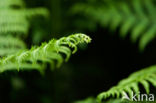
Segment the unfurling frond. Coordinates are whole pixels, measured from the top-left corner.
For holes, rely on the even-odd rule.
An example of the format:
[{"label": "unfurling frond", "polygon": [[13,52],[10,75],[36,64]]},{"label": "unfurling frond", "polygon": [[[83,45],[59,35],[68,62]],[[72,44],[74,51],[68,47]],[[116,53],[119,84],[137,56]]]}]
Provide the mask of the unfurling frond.
[{"label": "unfurling frond", "polygon": [[0,71],[2,72],[8,70],[12,70],[16,69],[20,70],[25,69],[36,69],[40,71],[43,71],[44,69],[45,63],[50,63],[53,67],[56,63],[56,67],[61,67],[59,66],[63,63],[64,59],[63,55],[66,55],[65,60],[66,62],[69,58],[71,54],[71,53],[75,53],[77,50],[77,45],[80,43],[89,43],[91,42],[91,38],[83,34],[74,34],[76,35],[67,36],[69,37],[64,37],[58,40],[53,39],[48,43],[44,43],[39,47],[34,47],[30,50],[21,52],[14,55],[11,55],[4,58],[0,60]]},{"label": "unfurling frond", "polygon": [[122,95],[124,95],[123,92],[127,93],[131,98],[132,96],[132,92],[136,94],[140,93],[139,92],[139,84],[141,84],[144,88],[147,93],[151,92],[150,91],[150,84],[151,84],[156,87],[156,66],[152,66],[147,68],[146,68],[140,71],[134,73],[128,77],[128,78],[121,81],[120,81],[118,85],[113,87],[109,90],[106,92],[104,92],[98,95],[98,99],[99,103],[101,103],[102,100],[110,97],[114,97],[118,98]]},{"label": "unfurling frond", "polygon": [[129,0],[131,1],[119,0],[117,1],[113,0],[108,1],[102,0],[106,2],[102,2],[102,3],[96,5],[95,3],[94,6],[90,4],[89,5],[84,3],[79,4],[75,5],[72,9],[72,12],[77,13],[84,13],[87,18],[89,17],[88,21],[89,20],[90,20],[94,22],[99,23],[103,26],[105,27],[109,27],[110,29],[114,31],[115,30],[118,28],[120,28],[120,36],[123,38],[127,36],[130,32],[130,37],[134,43],[135,42],[138,40],[139,40],[139,44],[140,50],[143,50],[147,45],[150,42],[156,37],[156,17],[155,13],[156,7],[154,0]]}]

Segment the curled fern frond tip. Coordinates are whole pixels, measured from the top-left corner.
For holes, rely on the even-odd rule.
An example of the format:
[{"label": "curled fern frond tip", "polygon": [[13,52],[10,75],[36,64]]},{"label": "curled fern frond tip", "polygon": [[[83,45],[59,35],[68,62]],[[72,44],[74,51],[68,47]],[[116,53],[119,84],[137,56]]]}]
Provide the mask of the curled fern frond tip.
[{"label": "curled fern frond tip", "polygon": [[[90,37],[84,34],[76,34],[65,37],[64,37],[58,40],[54,40],[54,39],[51,40],[47,43],[43,43],[41,46],[37,47],[33,47],[29,50],[20,52],[14,55],[11,55],[1,59],[0,62],[0,67],[2,67],[4,71],[9,70],[15,70],[13,69],[21,70],[25,70],[26,68],[32,70],[30,69],[35,69],[41,71],[41,72],[45,69],[40,67],[46,63],[50,63],[52,65],[58,68],[61,66],[64,61],[68,61],[68,60],[70,57],[72,52],[74,52],[74,54],[77,50],[77,46],[78,44],[83,42],[88,43],[92,42],[91,41]],[[62,55],[63,53],[66,57],[64,59],[64,56]],[[74,50],[72,51],[71,49],[73,48]]]}]

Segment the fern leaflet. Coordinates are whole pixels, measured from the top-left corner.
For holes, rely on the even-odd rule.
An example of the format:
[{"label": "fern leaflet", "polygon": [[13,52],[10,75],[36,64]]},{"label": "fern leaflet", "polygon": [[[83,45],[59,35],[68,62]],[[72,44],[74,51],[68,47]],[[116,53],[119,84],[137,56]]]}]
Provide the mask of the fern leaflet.
[{"label": "fern leaflet", "polygon": [[28,35],[30,27],[30,20],[35,16],[41,16],[48,17],[49,13],[47,9],[43,8],[26,9],[25,4],[23,1],[24,0],[0,0],[0,56],[4,56],[8,55],[13,54],[21,50],[25,50],[26,48],[25,44],[22,40],[22,38],[24,38]]}]

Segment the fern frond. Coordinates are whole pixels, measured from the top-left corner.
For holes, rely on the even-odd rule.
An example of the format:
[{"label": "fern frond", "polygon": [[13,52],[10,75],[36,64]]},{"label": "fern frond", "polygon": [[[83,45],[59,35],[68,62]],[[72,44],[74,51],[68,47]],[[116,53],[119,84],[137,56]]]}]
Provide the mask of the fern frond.
[{"label": "fern frond", "polygon": [[18,10],[6,9],[8,10],[0,10],[0,33],[3,34],[8,34],[12,33],[20,35],[20,34],[24,34],[27,35],[30,27],[30,25],[29,21],[32,17],[37,16],[41,16],[45,15],[47,18],[48,16],[49,15],[47,10],[42,8],[40,8],[38,9]]},{"label": "fern frond", "polygon": [[[10,34],[12,33],[17,35],[22,34],[27,35],[29,31],[30,27],[30,19],[34,17],[35,16],[39,16],[48,17],[49,15],[49,13],[47,9],[43,8],[27,9],[22,5],[24,5],[22,0],[6,0],[4,1],[0,0],[0,5],[2,1],[3,7],[3,9],[1,6],[0,11],[0,34]],[[18,6],[17,8],[13,8],[14,6]]]},{"label": "fern frond", "polygon": [[[21,52],[14,55],[11,55],[4,58],[0,60],[0,65],[1,69],[0,71],[2,72],[8,70],[15,70],[13,69],[21,70],[25,68],[26,67],[27,69],[35,69],[35,68],[40,71],[41,71],[45,70],[42,68],[42,69],[40,68],[45,66],[41,66],[38,69],[39,65],[44,65],[46,61],[47,62],[53,65],[56,64],[56,67],[60,67],[64,60],[63,55],[67,56],[65,58],[66,62],[69,58],[71,54],[71,53],[75,53],[77,50],[77,45],[80,43],[89,43],[91,42],[91,38],[83,34],[74,34],[76,35],[67,36],[69,37],[64,37],[58,40],[53,39],[48,43],[44,43],[39,47],[32,47],[32,49],[30,50]],[[32,65],[32,68],[31,67],[30,65]]]},{"label": "fern frond", "polygon": [[1,36],[0,39],[0,48],[3,47],[15,47],[19,48],[24,49],[26,48],[26,44],[20,39],[17,37],[16,38],[10,35],[6,36]]},{"label": "fern frond", "polygon": [[139,40],[139,44],[140,50],[144,50],[145,47],[155,38],[156,34],[156,24],[155,19],[156,17],[155,12],[155,8],[156,10],[155,4],[153,0],[135,0],[125,1],[123,0],[119,1],[115,1],[114,0],[110,1],[104,2],[97,6],[96,7],[96,3],[94,6],[90,4],[84,3],[79,4],[75,5],[72,9],[72,12],[77,13],[83,13],[93,21],[95,21],[105,27],[110,27],[111,30],[115,30],[118,28],[120,28],[120,33],[122,38],[125,38],[128,34],[130,32],[130,37],[134,43],[135,42],[138,40]]},{"label": "fern frond", "polygon": [[27,9],[26,10],[25,3],[22,1],[24,0],[0,0],[0,56],[4,56],[13,54],[25,49],[26,48],[24,42],[22,42],[22,39],[18,39],[19,37],[22,38],[27,36],[29,32],[30,26],[30,20],[35,16],[39,16],[48,17],[49,13],[47,9],[43,8]]},{"label": "fern frond", "polygon": [[0,10],[0,24],[1,28],[0,29],[0,33],[2,34],[6,33],[5,34],[15,33],[19,34],[23,33],[21,34],[26,34],[28,33],[29,23],[29,22],[25,16],[26,15],[22,12],[24,11],[19,10],[21,11],[14,10],[10,10],[10,9],[8,10]]},{"label": "fern frond", "polygon": [[98,95],[98,99],[99,103],[101,103],[102,99],[105,99],[110,97],[114,97],[118,98],[122,95],[124,95],[123,92],[129,93],[128,94],[131,98],[132,92],[133,92],[137,94],[140,92],[139,89],[139,84],[141,84],[144,88],[147,94],[148,93],[149,95],[150,89],[150,84],[151,84],[156,87],[156,66],[152,66],[147,68],[146,68],[140,71],[134,73],[128,77],[128,78],[121,81],[120,81],[118,85],[113,87],[109,90],[106,92],[104,92]]},{"label": "fern frond", "polygon": [[16,38],[10,35],[6,36],[0,36],[0,56],[4,56],[14,54],[20,51],[21,50],[25,50],[26,49],[26,45],[25,44],[22,40],[17,37]]}]

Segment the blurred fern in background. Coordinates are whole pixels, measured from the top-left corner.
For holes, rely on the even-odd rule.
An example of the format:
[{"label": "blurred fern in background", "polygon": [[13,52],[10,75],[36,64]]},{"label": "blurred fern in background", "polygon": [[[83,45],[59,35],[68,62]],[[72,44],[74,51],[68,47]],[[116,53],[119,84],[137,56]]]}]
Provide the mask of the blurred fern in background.
[{"label": "blurred fern in background", "polygon": [[73,14],[77,14],[86,15],[84,16],[88,19],[84,22],[87,22],[87,25],[89,25],[88,23],[92,22],[91,26],[92,25],[96,25],[96,23],[98,23],[102,25],[103,27],[107,28],[109,27],[111,31],[114,31],[120,28],[119,32],[121,37],[124,38],[130,33],[130,37],[133,43],[139,40],[139,44],[140,50],[144,50],[145,47],[155,38],[156,32],[155,20],[156,16],[154,12],[155,12],[155,5],[153,0],[125,0],[127,1],[121,0],[116,1],[112,0],[109,1],[105,0],[101,0],[98,2],[95,1],[97,0],[88,0],[88,2],[84,3],[79,3],[73,6],[74,7],[70,10]]},{"label": "blurred fern in background", "polygon": [[[97,2],[96,0],[88,0],[85,2],[80,2],[76,4],[71,8],[70,12],[74,15],[81,16],[82,18],[83,19],[79,19],[82,23],[83,21],[87,29],[90,30],[96,29],[99,23],[103,28],[109,28],[111,32],[112,31],[118,31],[121,38],[123,39],[127,36],[129,36],[132,42],[139,42],[139,48],[142,52],[150,42],[155,39],[156,35],[156,27],[155,20],[156,16],[155,13],[156,9],[154,0],[116,0],[118,1],[113,0],[107,1],[109,0],[101,0]],[[141,83],[142,84],[147,94],[151,93],[150,92],[150,85],[152,85],[156,88],[156,70],[155,66],[153,66],[142,70],[138,72],[136,72],[126,79],[120,81],[118,85],[113,87],[109,90],[98,95],[97,99],[98,103],[103,103],[102,101],[105,99],[112,97],[119,98],[121,98],[123,94],[123,91],[128,93],[129,96],[132,97],[132,92],[136,93],[136,94],[140,92],[139,88]],[[83,101],[82,103],[89,103],[84,101]],[[111,103],[115,103],[117,102],[113,102]]]},{"label": "blurred fern in background", "polygon": [[1,45],[0,54],[1,56],[5,56],[9,54],[13,54],[21,50],[27,49],[26,48],[26,44],[25,44],[23,39],[25,39],[28,35],[30,28],[30,19],[35,16],[41,16],[48,17],[48,15],[49,15],[47,10],[43,8],[31,9],[26,9],[25,6],[24,2],[21,0],[0,0],[0,27]]}]

